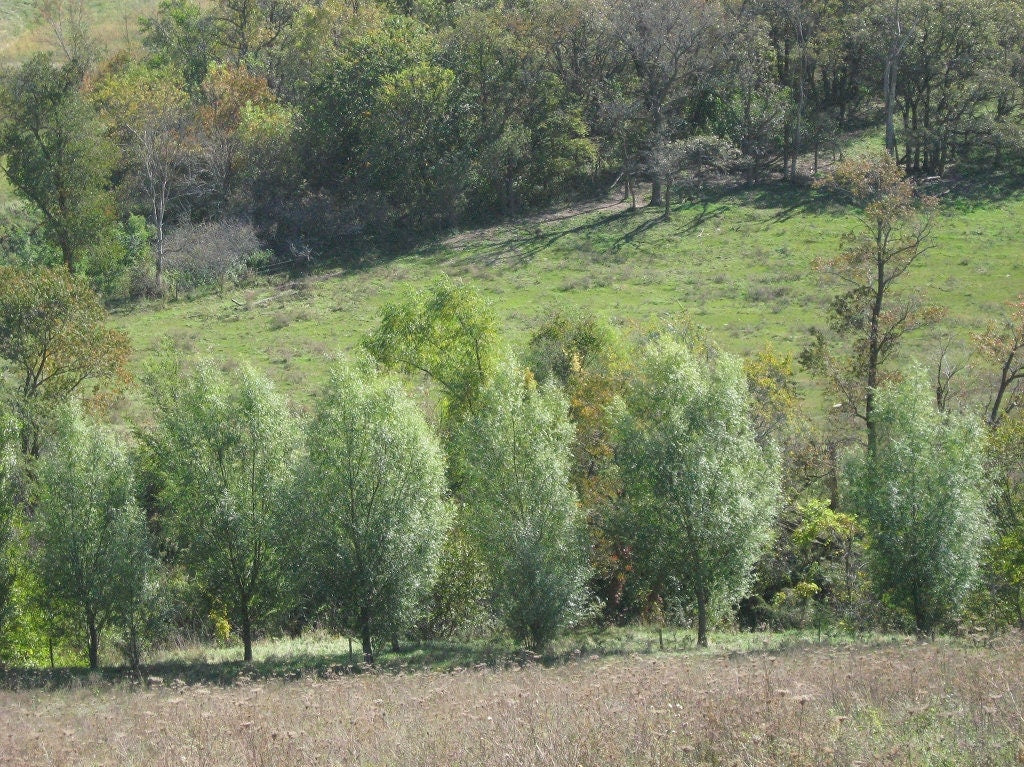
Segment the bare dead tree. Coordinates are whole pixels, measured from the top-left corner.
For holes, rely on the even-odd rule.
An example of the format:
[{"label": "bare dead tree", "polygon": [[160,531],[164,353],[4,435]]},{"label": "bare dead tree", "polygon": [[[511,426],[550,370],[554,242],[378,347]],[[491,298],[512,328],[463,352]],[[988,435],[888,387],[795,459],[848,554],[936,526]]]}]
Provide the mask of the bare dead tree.
[{"label": "bare dead tree", "polygon": [[986,331],[975,339],[983,354],[997,365],[998,372],[994,390],[987,407],[987,418],[990,425],[995,427],[1003,416],[1024,402],[1024,294],[1010,303],[1008,313],[1001,321],[993,322]]},{"label": "bare dead tree", "polygon": [[165,79],[153,78],[144,72],[127,80],[118,88],[112,88],[107,95],[105,105],[120,134],[122,146],[130,160],[136,187],[148,210],[148,218],[154,233],[155,290],[162,292],[168,220],[174,208],[199,194],[205,189],[208,174],[202,162],[202,153],[197,137],[194,116],[190,110],[188,97],[179,85]]},{"label": "bare dead tree", "polygon": [[943,340],[939,348],[934,371],[934,380],[936,400],[936,407],[943,412],[949,410],[954,400],[963,401],[966,397],[966,392],[962,386],[957,389],[953,386],[960,383],[965,373],[969,370],[971,357],[970,353],[958,355],[954,357],[952,353],[953,339],[947,335]]},{"label": "bare dead tree", "polygon": [[35,5],[37,12],[49,31],[55,44],[67,61],[78,65],[83,72],[89,69],[98,55],[96,44],[90,33],[90,14],[86,0],[36,0]]}]

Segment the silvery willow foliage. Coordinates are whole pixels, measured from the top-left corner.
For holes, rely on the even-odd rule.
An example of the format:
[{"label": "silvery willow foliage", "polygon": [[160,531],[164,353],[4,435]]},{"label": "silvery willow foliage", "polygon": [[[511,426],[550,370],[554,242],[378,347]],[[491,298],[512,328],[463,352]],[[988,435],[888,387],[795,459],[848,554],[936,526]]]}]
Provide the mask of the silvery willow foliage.
[{"label": "silvery willow foliage", "polygon": [[864,518],[871,538],[870,554],[871,572],[876,589],[894,605],[908,611],[920,632],[934,631],[961,606],[978,573],[978,565],[989,528],[981,430],[978,422],[964,416],[939,412],[924,374],[919,371],[905,382],[879,391],[877,409],[873,416],[878,438],[875,450],[853,457],[845,467],[846,505]]},{"label": "silvery willow foliage", "polygon": [[302,544],[308,555],[306,561],[318,586],[320,600],[343,613],[349,624],[359,628],[365,656],[372,659],[372,635],[383,630],[395,631],[407,621],[415,604],[432,585],[439,548],[446,526],[444,455],[418,407],[408,398],[397,379],[356,368],[336,367],[317,399],[316,410],[307,431],[307,454],[299,474],[297,503],[301,509]]},{"label": "silvery willow foliage", "polygon": [[124,444],[105,427],[90,422],[78,411],[70,407],[58,420],[53,437],[49,440],[38,461],[35,485],[36,503],[30,523],[33,563],[48,611],[63,613],[83,628],[87,636],[90,668],[98,668],[101,635],[108,625],[125,623],[146,588],[147,577],[153,568],[145,515],[136,503],[131,463]]},{"label": "silvery willow foliage", "polygon": [[574,436],[565,396],[553,385],[538,387],[527,370],[507,361],[483,390],[477,408],[462,426],[458,448],[458,490],[465,504],[468,530],[489,574],[494,610],[516,639],[536,649],[543,649],[564,625],[577,615],[585,597],[585,585],[589,572],[584,521],[570,479],[571,446]]},{"label": "silvery willow foliage", "polygon": [[160,499],[170,515],[170,528],[186,562],[209,596],[223,603],[233,621],[241,627],[245,660],[250,660],[254,626],[274,604],[281,578],[279,535],[280,509],[291,479],[295,444],[293,423],[285,402],[266,378],[246,367],[230,378],[203,363],[190,373],[173,363],[150,372],[152,394],[157,409],[152,448],[163,485]]},{"label": "silvery willow foliage", "polygon": [[616,450],[624,486],[624,496],[638,558],[652,582],[666,585],[683,603],[696,608],[699,645],[706,646],[708,621],[714,609],[734,602],[746,594],[753,566],[769,545],[779,495],[779,462],[773,450],[759,446],[752,424],[747,386],[740,361],[709,346],[683,344],[666,336],[650,342],[639,363],[637,377],[618,406]]}]

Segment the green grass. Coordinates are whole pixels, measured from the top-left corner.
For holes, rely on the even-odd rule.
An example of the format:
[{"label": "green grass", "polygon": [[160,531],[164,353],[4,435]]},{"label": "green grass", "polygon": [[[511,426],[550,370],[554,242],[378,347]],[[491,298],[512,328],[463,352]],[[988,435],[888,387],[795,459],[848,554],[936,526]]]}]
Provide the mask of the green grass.
[{"label": "green grass", "polygon": [[[702,203],[682,203],[667,224],[653,211],[628,212],[608,206],[539,223],[514,223],[449,238],[357,270],[325,272],[293,283],[286,280],[189,300],[136,306],[118,311],[115,322],[131,336],[140,366],[168,339],[187,353],[222,360],[248,361],[266,370],[295,397],[308,396],[323,376],[327,356],[352,349],[373,326],[380,305],[445,273],[480,289],[493,306],[511,343],[521,346],[532,329],[557,309],[584,308],[623,327],[695,321],[727,349],[744,355],[768,342],[793,354],[807,344],[810,327],[823,325],[829,300],[839,287],[813,269],[814,259],[838,252],[842,235],[858,225],[851,211],[828,203],[815,192],[780,185],[718,194]],[[949,309],[943,326],[916,333],[908,342],[908,355],[927,361],[940,336],[948,332],[965,342],[1024,287],[1023,235],[1024,193],[990,194],[948,196],[936,221],[932,247],[905,279],[903,287]]]}]

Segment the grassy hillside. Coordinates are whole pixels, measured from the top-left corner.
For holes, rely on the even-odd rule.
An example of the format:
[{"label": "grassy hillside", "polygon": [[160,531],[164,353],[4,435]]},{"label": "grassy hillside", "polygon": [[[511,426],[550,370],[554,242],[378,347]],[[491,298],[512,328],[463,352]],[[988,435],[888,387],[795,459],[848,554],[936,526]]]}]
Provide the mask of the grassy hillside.
[{"label": "grassy hillside", "polygon": [[[140,364],[167,338],[190,353],[252,361],[300,396],[316,385],[326,355],[352,347],[374,324],[378,307],[407,288],[426,284],[442,271],[481,289],[493,302],[512,341],[523,341],[529,330],[558,308],[584,307],[620,325],[679,320],[687,315],[710,331],[726,348],[741,354],[768,342],[795,353],[806,343],[809,327],[823,324],[826,307],[836,287],[813,270],[813,259],[837,252],[843,234],[858,225],[850,211],[824,202],[816,193],[781,185],[757,190],[722,193],[705,203],[683,203],[666,224],[653,209],[631,213],[613,202],[474,232],[462,233],[404,255],[357,270],[325,272],[295,283],[280,282],[197,299],[138,307],[119,313],[115,321],[132,336]],[[944,328],[917,335],[910,343],[911,351],[923,357],[941,332],[951,331],[965,341],[1024,286],[1024,193],[994,199],[947,195],[936,224],[932,249],[909,276],[905,285],[950,310]]]},{"label": "grassy hillside", "polygon": [[[0,64],[20,60],[39,50],[50,50],[53,46],[53,35],[40,18],[36,0],[3,0],[0,4]],[[87,16],[86,20],[93,36],[102,46],[112,51],[124,46],[135,38],[138,32],[137,18],[152,11],[158,4],[158,0],[87,0],[86,5]]]}]

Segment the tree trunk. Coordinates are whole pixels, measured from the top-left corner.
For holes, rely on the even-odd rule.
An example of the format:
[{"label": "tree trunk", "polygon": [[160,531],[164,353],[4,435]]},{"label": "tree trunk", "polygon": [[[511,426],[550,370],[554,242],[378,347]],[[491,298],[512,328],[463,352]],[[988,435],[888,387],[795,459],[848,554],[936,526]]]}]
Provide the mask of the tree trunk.
[{"label": "tree trunk", "polygon": [[391,638],[391,646],[392,652],[396,654],[400,653],[400,646],[398,637],[397,633],[392,633]]},{"label": "tree trunk", "polygon": [[244,650],[244,662],[248,663],[253,660],[252,645],[252,629],[250,611],[248,605],[243,608],[242,623],[242,634]]},{"label": "tree trunk", "polygon": [[[661,111],[661,107],[659,104],[654,111],[653,128],[654,126],[653,139],[649,160],[654,160],[660,156],[663,143],[666,141],[665,121]],[[651,205],[656,206],[662,204],[662,179],[660,174],[656,170],[652,174],[652,188]],[[649,163],[649,168],[653,163]]]},{"label": "tree trunk", "polygon": [[92,615],[87,618],[88,638],[88,657],[90,670],[99,670],[99,630],[95,619]]},{"label": "tree trunk", "polygon": [[697,595],[697,609],[698,613],[697,630],[697,646],[704,648],[708,647],[708,642],[707,631],[708,627],[707,604],[707,596],[699,589]]},{"label": "tree trunk", "polygon": [[165,240],[161,224],[158,228],[156,242],[155,277],[155,286],[156,290],[159,295],[163,295],[163,273],[164,251],[164,244]]},{"label": "tree trunk", "polygon": [[630,210],[636,210],[636,197],[633,180],[633,171],[632,160],[630,156],[628,141],[624,134],[622,140],[624,188],[623,203],[627,200],[631,200]]},{"label": "tree trunk", "polygon": [[805,83],[806,61],[806,43],[804,37],[803,22],[801,18],[798,28],[799,32],[799,43],[801,47],[798,80],[798,90],[799,94],[795,128],[791,174],[791,183],[797,183],[797,163],[802,150],[803,130],[803,118],[806,100]]},{"label": "tree trunk", "polygon": [[361,637],[364,660],[367,664],[374,664],[374,659],[371,632],[370,619],[365,609],[361,615]]},{"label": "tree trunk", "polygon": [[995,397],[988,418],[990,425],[994,427],[999,423],[1003,398],[1010,387],[1015,377],[1011,369],[1016,353],[1016,348],[1005,358],[1000,374],[1000,378]]},{"label": "tree trunk", "polygon": [[64,262],[69,273],[73,275],[75,274],[75,249],[72,243],[66,240],[62,236],[60,246]]},{"label": "tree trunk", "polygon": [[894,125],[895,97],[896,93],[896,78],[899,55],[899,51],[895,45],[887,59],[884,72],[883,85],[885,100],[885,146],[890,155],[896,156],[896,139]]},{"label": "tree trunk", "polygon": [[878,373],[880,353],[880,319],[882,314],[885,291],[885,263],[881,248],[881,232],[876,237],[877,246],[876,259],[875,293],[870,317],[865,406],[865,415],[869,456],[874,456],[876,445],[876,432],[874,422],[874,405],[876,389],[878,385]]},{"label": "tree trunk", "polygon": [[166,206],[166,201],[161,190],[157,189],[153,195],[152,206],[153,223],[155,231],[155,244],[156,248],[155,261],[155,287],[157,294],[162,295],[163,291],[163,265],[165,250],[165,233],[164,229]]}]

